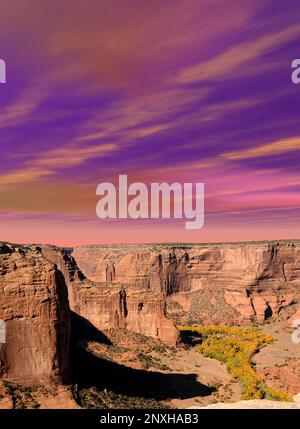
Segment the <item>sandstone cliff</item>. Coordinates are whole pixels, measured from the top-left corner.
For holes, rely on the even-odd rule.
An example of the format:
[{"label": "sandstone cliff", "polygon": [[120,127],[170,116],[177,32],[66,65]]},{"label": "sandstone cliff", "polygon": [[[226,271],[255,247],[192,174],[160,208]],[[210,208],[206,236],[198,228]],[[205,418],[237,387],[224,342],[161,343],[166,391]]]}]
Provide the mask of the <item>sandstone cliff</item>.
[{"label": "sandstone cliff", "polygon": [[294,244],[274,243],[262,243],[209,245],[118,245],[84,246],[74,248],[73,255],[79,267],[86,276],[97,282],[122,282],[149,290],[167,297],[169,311],[175,318],[182,314],[187,319],[214,322],[254,322],[287,317],[293,313],[300,300],[300,247]]},{"label": "sandstone cliff", "polygon": [[104,281],[94,281],[87,278],[89,273],[85,276],[78,267],[75,258],[68,251],[52,246],[42,246],[41,251],[44,257],[57,265],[57,266],[64,275],[68,288],[70,307],[73,312],[83,317],[95,327],[99,330],[111,328],[124,328],[142,334],[158,338],[170,346],[174,346],[178,340],[179,334],[172,320],[166,317],[165,304],[164,298],[161,294],[144,287],[137,287],[133,284],[121,281],[115,281],[113,271],[110,271],[110,264],[106,269],[106,276]]},{"label": "sandstone cliff", "polygon": [[114,284],[112,285],[87,283],[82,285],[78,289],[78,302],[76,306],[76,313],[82,316],[94,325],[98,330],[113,328],[125,328],[132,331],[159,339],[168,345],[174,346],[178,339],[179,335],[172,320],[168,319],[165,314],[165,304],[162,296],[127,285],[122,285]]},{"label": "sandstone cliff", "polygon": [[0,249],[0,317],[2,329],[0,359],[0,376],[21,383],[39,384],[51,382],[63,383],[69,380],[69,341],[70,319],[67,291],[64,279],[61,273],[54,265],[43,258],[38,249],[33,246],[16,246],[1,244]]}]

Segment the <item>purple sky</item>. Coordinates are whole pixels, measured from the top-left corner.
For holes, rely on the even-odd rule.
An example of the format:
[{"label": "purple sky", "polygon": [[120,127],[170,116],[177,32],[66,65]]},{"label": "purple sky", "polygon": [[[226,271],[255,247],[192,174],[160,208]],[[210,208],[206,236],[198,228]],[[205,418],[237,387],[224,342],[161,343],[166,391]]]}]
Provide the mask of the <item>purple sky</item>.
[{"label": "purple sky", "polygon": [[[300,206],[300,87],[291,83],[291,61],[300,57],[300,3],[295,0],[181,0],[151,1],[141,0],[83,1],[69,0],[9,0],[0,2],[0,57],[7,62],[7,84],[0,86],[0,139],[2,148],[0,180],[1,240],[28,242],[51,242],[62,244],[109,242],[202,241],[229,241],[292,238],[300,238],[299,224]],[[205,227],[198,231],[184,230],[184,221],[100,221],[95,214],[97,184],[104,181],[116,181],[119,174],[128,174],[129,181],[156,182],[205,182]]]}]

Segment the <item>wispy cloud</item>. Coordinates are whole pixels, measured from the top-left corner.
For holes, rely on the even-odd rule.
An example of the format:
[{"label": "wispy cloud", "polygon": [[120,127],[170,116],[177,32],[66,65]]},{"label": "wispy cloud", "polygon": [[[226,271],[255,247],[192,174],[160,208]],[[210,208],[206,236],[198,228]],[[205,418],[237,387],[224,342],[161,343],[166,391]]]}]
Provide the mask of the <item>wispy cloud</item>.
[{"label": "wispy cloud", "polygon": [[85,147],[79,147],[75,145],[71,145],[45,152],[36,158],[26,162],[24,166],[19,169],[0,176],[0,185],[15,184],[27,182],[34,182],[39,179],[54,175],[59,169],[77,166],[84,163],[90,159],[104,157],[112,152],[118,150],[118,145],[114,144],[107,144],[105,145],[101,145]]},{"label": "wispy cloud", "polygon": [[[297,38],[300,34],[300,25],[296,24],[275,32],[261,36],[251,41],[243,42],[231,47],[210,59],[186,68],[182,70],[176,80],[181,83],[187,83],[203,81],[208,81],[217,79],[222,80],[227,76],[231,78],[234,76],[242,76],[244,70],[249,74],[247,67],[249,63],[253,72],[257,74],[257,60],[264,57],[263,69],[266,67],[266,55],[273,53],[290,40]],[[254,69],[251,63],[252,61],[256,61],[256,66]]]},{"label": "wispy cloud", "polygon": [[26,88],[14,99],[7,105],[1,108],[0,121],[0,128],[12,126],[19,126],[27,121],[32,120],[32,115],[34,115],[41,104],[49,95],[49,89],[46,85],[40,84],[33,84]]},{"label": "wispy cloud", "polygon": [[287,153],[287,152],[298,151],[300,150],[300,137],[296,136],[298,137],[293,137],[279,140],[261,145],[256,147],[243,150],[225,153],[222,156],[227,159],[232,160],[237,160],[253,158],[270,156]]}]

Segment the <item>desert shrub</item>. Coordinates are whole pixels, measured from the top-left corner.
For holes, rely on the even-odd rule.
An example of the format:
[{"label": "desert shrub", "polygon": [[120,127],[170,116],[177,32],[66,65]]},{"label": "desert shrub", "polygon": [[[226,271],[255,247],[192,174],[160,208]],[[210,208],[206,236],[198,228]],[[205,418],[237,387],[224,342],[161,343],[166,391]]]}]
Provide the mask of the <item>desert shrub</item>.
[{"label": "desert shrub", "polygon": [[290,396],[283,392],[277,391],[276,389],[268,387],[266,391],[266,398],[268,399],[280,401],[290,401],[292,400]]},{"label": "desert shrub", "polygon": [[123,394],[118,394],[112,391],[100,390],[94,387],[83,389],[79,392],[78,402],[83,408],[112,409],[150,409],[159,409],[168,408],[163,403],[150,398],[128,396]]},{"label": "desert shrub", "polygon": [[20,385],[6,381],[4,381],[3,384],[5,394],[11,398],[13,404],[13,408],[17,409],[30,408],[39,408],[40,404],[35,400],[34,393],[39,389],[34,387],[24,386]]}]

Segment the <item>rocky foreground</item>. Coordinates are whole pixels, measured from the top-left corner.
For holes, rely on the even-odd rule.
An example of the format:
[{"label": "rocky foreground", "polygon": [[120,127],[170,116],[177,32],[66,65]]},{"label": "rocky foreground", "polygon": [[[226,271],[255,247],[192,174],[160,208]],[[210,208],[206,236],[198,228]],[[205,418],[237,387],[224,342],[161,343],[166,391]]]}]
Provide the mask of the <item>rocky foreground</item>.
[{"label": "rocky foreground", "polygon": [[171,347],[176,345],[179,335],[175,323],[250,324],[283,321],[298,316],[300,297],[300,246],[298,242],[282,243],[271,243],[263,242],[246,244],[176,245],[81,246],[73,249],[64,249],[48,245],[15,245],[4,243],[0,244],[0,317],[2,331],[0,337],[0,377],[5,380],[31,386],[46,383],[67,384],[72,382],[70,363],[70,346],[80,330],[82,342],[87,327],[97,333],[109,329],[124,329],[159,340]]},{"label": "rocky foreground", "polygon": [[190,407],[190,409],[300,409],[300,402],[298,398],[299,397],[295,397],[294,402],[285,402],[265,400],[254,400],[240,401],[233,403],[217,403],[213,404],[203,407]]}]

